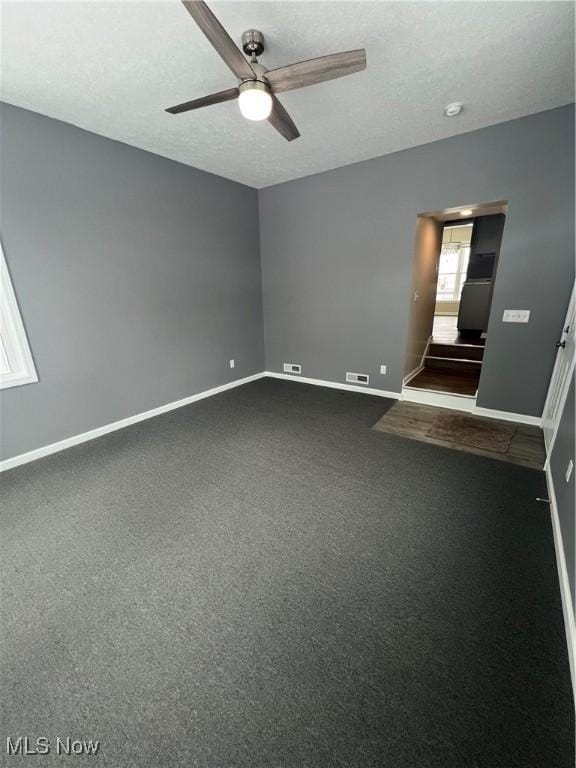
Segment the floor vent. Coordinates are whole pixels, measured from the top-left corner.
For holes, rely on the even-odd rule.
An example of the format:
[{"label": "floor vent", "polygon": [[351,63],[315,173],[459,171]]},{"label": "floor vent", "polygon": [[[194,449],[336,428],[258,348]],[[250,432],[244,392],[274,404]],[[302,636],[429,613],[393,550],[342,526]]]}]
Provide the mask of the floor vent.
[{"label": "floor vent", "polygon": [[283,371],[286,373],[295,373],[300,374],[301,372],[301,365],[299,364],[285,363],[283,365]]},{"label": "floor vent", "polygon": [[369,384],[369,376],[365,374],[346,372],[346,382],[350,383],[359,384]]}]

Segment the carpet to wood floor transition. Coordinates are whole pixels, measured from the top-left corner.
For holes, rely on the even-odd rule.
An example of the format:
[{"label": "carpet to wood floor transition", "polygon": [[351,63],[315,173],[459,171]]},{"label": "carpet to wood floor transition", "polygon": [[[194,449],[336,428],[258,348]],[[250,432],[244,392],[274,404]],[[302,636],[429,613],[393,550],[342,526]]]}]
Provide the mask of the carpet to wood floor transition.
[{"label": "carpet to wood floor transition", "polygon": [[455,450],[465,451],[498,460],[505,461],[540,470],[544,467],[546,456],[542,430],[536,426],[500,421],[462,412],[404,401],[395,402],[376,423],[373,429],[394,435],[423,441]]},{"label": "carpet to wood floor transition", "polygon": [[[103,768],[191,768],[574,768],[574,714],[549,509],[535,498],[547,496],[543,472],[377,432],[371,428],[393,402],[374,397],[265,378],[11,471],[2,476],[0,674],[3,737],[40,736],[100,740],[99,756],[73,760]],[[61,765],[67,760],[53,752],[33,758],[34,766]]]}]

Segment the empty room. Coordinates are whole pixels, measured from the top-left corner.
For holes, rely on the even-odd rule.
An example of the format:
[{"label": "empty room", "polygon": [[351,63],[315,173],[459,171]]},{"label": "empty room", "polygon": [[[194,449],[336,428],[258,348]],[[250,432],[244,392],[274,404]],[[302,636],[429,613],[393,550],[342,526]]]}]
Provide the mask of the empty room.
[{"label": "empty room", "polygon": [[576,609],[575,442],[575,6],[573,2],[208,1],[1,1],[0,207],[0,764],[131,768],[575,768]]}]

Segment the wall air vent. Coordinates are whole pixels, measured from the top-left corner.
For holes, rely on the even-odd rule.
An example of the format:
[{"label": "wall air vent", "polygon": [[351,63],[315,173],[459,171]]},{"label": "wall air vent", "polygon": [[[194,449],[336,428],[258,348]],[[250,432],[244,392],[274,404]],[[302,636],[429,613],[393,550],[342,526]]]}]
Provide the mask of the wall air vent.
[{"label": "wall air vent", "polygon": [[369,384],[369,376],[365,374],[346,372],[346,382],[356,384]]},{"label": "wall air vent", "polygon": [[299,364],[285,363],[283,365],[283,371],[286,373],[293,373],[300,374],[301,372],[301,365]]}]

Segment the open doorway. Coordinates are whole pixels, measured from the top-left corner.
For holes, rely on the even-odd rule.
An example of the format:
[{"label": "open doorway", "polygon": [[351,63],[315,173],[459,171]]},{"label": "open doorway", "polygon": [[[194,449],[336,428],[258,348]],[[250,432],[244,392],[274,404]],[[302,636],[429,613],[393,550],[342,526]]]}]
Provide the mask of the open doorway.
[{"label": "open doorway", "polygon": [[487,337],[488,324],[506,212],[506,203],[492,203],[486,205],[421,214],[418,218],[413,275],[411,311],[404,383],[405,389],[427,393],[440,393],[476,400]]}]

